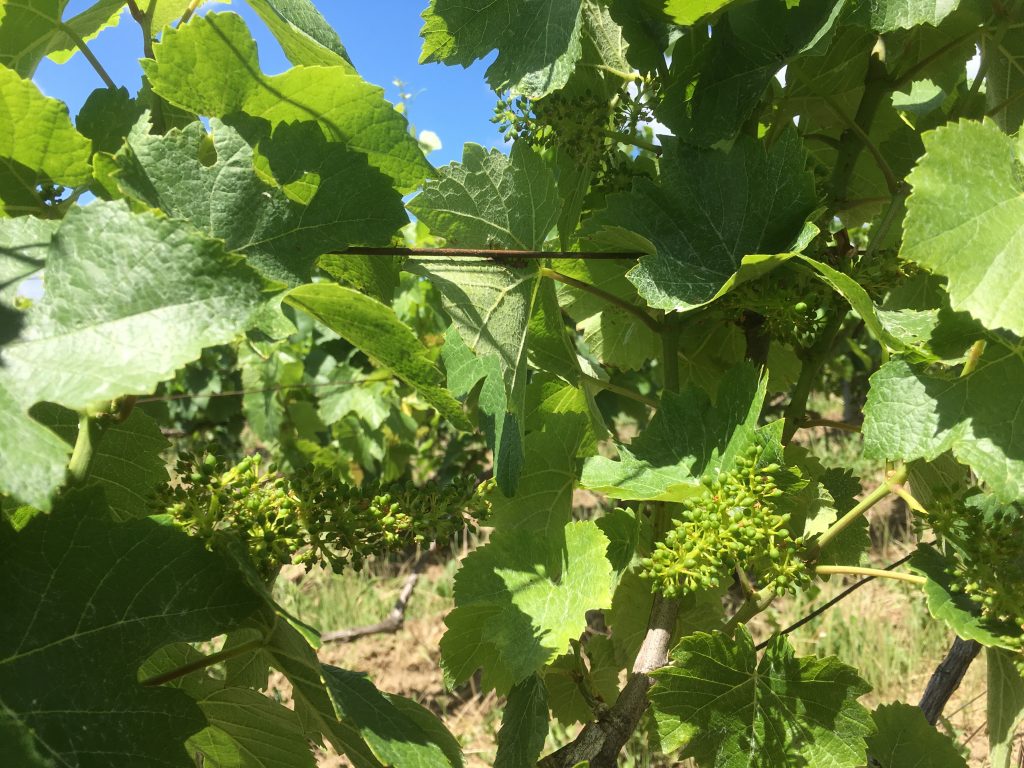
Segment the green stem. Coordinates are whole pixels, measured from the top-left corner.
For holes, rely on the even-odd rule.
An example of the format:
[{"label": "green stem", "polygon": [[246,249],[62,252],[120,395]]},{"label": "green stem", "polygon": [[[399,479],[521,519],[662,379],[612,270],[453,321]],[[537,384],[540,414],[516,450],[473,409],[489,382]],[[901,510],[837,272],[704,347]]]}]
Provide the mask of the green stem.
[{"label": "green stem", "polygon": [[608,381],[602,380],[581,372],[580,376],[582,380],[602,389],[612,392],[641,403],[655,409],[659,407],[658,401],[643,395],[635,391]]},{"label": "green stem", "polygon": [[897,190],[889,200],[889,204],[878,226],[871,234],[865,253],[866,258],[872,256],[884,240],[892,226],[898,219],[899,215],[903,210],[906,199],[909,193],[909,186],[900,180],[897,184]]},{"label": "green stem", "polygon": [[908,491],[902,487],[898,487],[894,489],[894,493],[904,501],[910,509],[916,513],[925,517],[929,516],[928,512],[918,500]]},{"label": "green stem", "polygon": [[116,91],[118,87],[93,53],[85,41],[76,31],[66,24],[61,23],[61,31],[69,37],[83,54],[93,68],[103,81],[108,89]]},{"label": "green stem", "polygon": [[[853,120],[848,121],[849,128],[840,136],[840,146],[829,184],[830,196],[833,208],[845,200],[847,189],[853,176],[855,164],[864,145],[862,138],[867,136],[876,113],[891,89],[891,84],[886,73],[884,44],[880,41],[871,54],[865,81],[865,89]],[[842,119],[847,120],[846,116],[842,111],[837,110]],[[835,109],[834,103],[829,104]]]},{"label": "green stem", "polygon": [[776,595],[773,588],[767,587],[750,595],[737,611],[725,624],[722,631],[727,635],[732,634],[736,627],[747,622],[755,616],[767,609],[775,599]]},{"label": "green stem", "polygon": [[627,82],[634,83],[639,73],[632,73],[602,64],[591,64],[590,67],[597,70],[611,74]]},{"label": "green stem", "polygon": [[68,467],[69,472],[74,482],[82,482],[86,478],[93,453],[90,429],[90,416],[80,413],[78,433]]},{"label": "green stem", "polygon": [[926,577],[874,568],[850,566],[818,566],[815,570],[818,575],[856,575],[876,577],[902,581],[921,586],[927,582]]},{"label": "green stem", "polygon": [[838,520],[818,539],[811,551],[812,559],[844,530],[879,502],[893,492],[894,487],[901,484],[907,479],[908,473],[907,467],[903,466],[892,474],[886,481],[881,484]]},{"label": "green stem", "polygon": [[663,150],[661,146],[636,135],[626,134],[611,130],[605,129],[601,131],[603,135],[624,144],[629,144],[656,154],[661,154]]},{"label": "green stem", "polygon": [[546,267],[540,267],[540,275],[589,293],[630,314],[639,320],[654,333],[660,333],[662,329],[661,324],[647,313],[643,308],[624,300],[619,297],[593,285],[556,271]]},{"label": "green stem", "polygon": [[808,352],[803,362],[800,373],[789,403],[784,413],[785,422],[782,439],[783,444],[788,444],[806,419],[806,409],[807,401],[814,383],[831,350],[833,342],[840,329],[845,318],[845,313],[837,310]]},{"label": "green stem", "polygon": [[966,361],[960,375],[964,377],[972,373],[977,367],[986,347],[986,340],[978,340],[973,344],[968,353]]},{"label": "green stem", "polygon": [[[899,188],[899,180],[878,148],[871,139],[864,127],[860,125],[856,119],[851,119],[834,100],[826,96],[825,101],[830,108],[847,126],[860,142],[857,146],[867,148],[882,173],[889,191],[894,197],[897,193]],[[842,152],[842,142],[840,142],[840,152]],[[873,107],[877,111],[877,104]],[[881,92],[887,92],[887,88]],[[860,117],[860,109],[857,116]]]},{"label": "green stem", "polygon": [[662,362],[665,369],[664,376],[664,390],[670,392],[678,392],[680,387],[678,354],[679,350],[679,338],[681,330],[678,322],[670,322],[661,330],[662,352]]},{"label": "green stem", "polygon": [[191,1],[181,17],[178,24],[179,28],[182,25],[187,23],[195,12],[198,7],[204,0],[191,0]]},{"label": "green stem", "polygon": [[141,681],[141,685],[149,687],[161,685],[185,676],[193,672],[210,667],[216,664],[245,654],[251,651],[257,650],[266,644],[266,639],[261,637],[246,642],[232,648],[202,657],[179,667]]}]

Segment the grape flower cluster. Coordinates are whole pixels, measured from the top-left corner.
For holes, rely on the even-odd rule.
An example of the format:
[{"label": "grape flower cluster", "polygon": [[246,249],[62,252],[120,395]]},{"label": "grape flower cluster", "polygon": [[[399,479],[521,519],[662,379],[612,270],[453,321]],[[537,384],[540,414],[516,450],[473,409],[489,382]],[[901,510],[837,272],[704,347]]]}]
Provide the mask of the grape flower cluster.
[{"label": "grape flower cluster", "polygon": [[285,564],[326,565],[338,572],[347,567],[359,570],[368,557],[401,550],[410,545],[445,539],[469,525],[475,527],[489,512],[485,484],[477,485],[472,478],[462,477],[445,486],[429,483],[421,487],[411,484],[345,483],[324,467],[301,470],[288,478],[277,473],[272,465],[264,470],[260,455],[248,456],[230,467],[212,452],[182,455],[178,462],[179,485],[169,488],[156,503],[185,530],[212,542],[229,535],[242,540],[255,567],[268,579]]},{"label": "grape flower cluster", "polygon": [[1020,508],[1013,504],[1002,504],[982,494],[974,494],[962,499],[939,497],[929,508],[928,521],[932,528],[947,544],[948,565],[947,572],[951,579],[950,588],[953,593],[962,593],[974,603],[982,616],[994,622],[1012,626],[1018,642],[1024,648],[1024,517]]},{"label": "grape flower cluster", "polygon": [[780,595],[809,583],[812,575],[799,555],[804,545],[803,537],[794,537],[787,527],[791,515],[777,511],[776,500],[784,493],[775,481],[781,466],[772,463],[760,465],[764,447],[757,445],[748,450],[730,471],[702,478],[703,493],[683,503],[683,510],[663,539],[657,542],[651,555],[641,562],[641,575],[654,583],[655,589],[668,597],[680,597],[686,594],[719,586],[723,579],[730,579],[737,568],[758,573],[761,581]]}]

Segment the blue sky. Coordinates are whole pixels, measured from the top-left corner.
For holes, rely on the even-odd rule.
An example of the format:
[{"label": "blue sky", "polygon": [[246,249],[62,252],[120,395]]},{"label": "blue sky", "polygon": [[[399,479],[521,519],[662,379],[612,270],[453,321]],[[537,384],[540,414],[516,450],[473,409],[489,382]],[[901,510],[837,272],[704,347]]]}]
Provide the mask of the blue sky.
[{"label": "blue sky", "polygon": [[[361,75],[368,81],[384,88],[387,99],[397,102],[399,89],[391,83],[397,79],[406,83],[405,90],[413,95],[408,114],[417,130],[433,130],[441,139],[443,148],[431,154],[430,161],[437,166],[461,158],[463,143],[474,142],[489,146],[502,146],[502,139],[490,119],[496,98],[483,79],[488,61],[478,62],[468,69],[435,64],[419,65],[421,14],[428,0],[313,0],[319,9],[336,29]],[[134,93],[140,86],[140,69],[136,60],[142,56],[142,38],[138,27],[125,12],[119,26],[105,31],[89,46],[114,80]],[[64,100],[74,117],[91,89],[103,87],[103,82],[80,54],[60,67],[44,59],[34,79],[46,95]],[[268,31],[242,0],[237,0],[229,6],[211,3],[209,7],[236,12],[245,18],[258,44],[262,69],[269,74],[279,73],[291,66]],[[89,6],[94,0],[71,0],[65,14],[66,19]]]}]

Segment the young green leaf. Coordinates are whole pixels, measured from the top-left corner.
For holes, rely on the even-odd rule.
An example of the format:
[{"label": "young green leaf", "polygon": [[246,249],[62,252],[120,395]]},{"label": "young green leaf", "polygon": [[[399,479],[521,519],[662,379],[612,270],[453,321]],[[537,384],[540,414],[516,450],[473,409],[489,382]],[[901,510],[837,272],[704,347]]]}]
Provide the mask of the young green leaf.
[{"label": "young green leaf", "polygon": [[868,754],[873,761],[868,764],[877,765],[881,768],[903,768],[910,766],[917,768],[966,768],[967,764],[958,751],[956,743],[927,722],[920,708],[899,702],[880,706],[871,714],[877,731],[867,738]]},{"label": "young green leaf", "polygon": [[612,569],[606,557],[608,540],[593,522],[572,522],[555,538],[531,531],[496,532],[488,543],[465,558],[455,580],[456,608],[444,619],[448,629],[441,641],[442,664],[449,686],[466,680],[479,666],[484,668],[484,685],[503,693],[542,668],[567,649],[571,639],[577,638],[586,626],[586,611],[607,607],[611,599]]},{"label": "young green leaf", "polygon": [[548,715],[547,694],[543,680],[539,675],[534,674],[517,684],[511,690],[502,717],[502,724],[497,736],[497,751],[494,768],[531,768],[536,765],[548,733]]},{"label": "young green leaf", "polygon": [[1024,332],[1024,278],[1014,255],[1024,233],[1024,180],[1020,171],[1024,164],[1024,150],[1019,140],[1005,135],[991,122],[960,121],[923,135],[927,152],[907,179],[914,191],[908,200],[901,256],[917,262],[930,271],[947,277],[952,308],[969,312],[989,329],[1006,328],[1021,336]]},{"label": "young green leaf", "polygon": [[773,637],[759,662],[750,634],[741,626],[733,639],[721,633],[699,633],[683,638],[670,654],[671,665],[653,673],[657,683],[650,693],[662,747],[667,753],[682,749],[682,757],[694,757],[701,766],[720,768],[769,768],[791,764],[828,765],[837,768],[857,768],[864,763],[865,739],[873,730],[869,713],[856,699],[871,689],[851,668],[834,658],[796,657],[785,637]]},{"label": "young green leaf", "polygon": [[614,460],[601,456],[593,456],[585,464],[580,482],[582,486],[624,500],[680,501],[699,492],[701,475],[722,466],[730,466],[735,457],[752,444],[765,393],[766,379],[760,379],[750,366],[740,365],[727,374],[714,405],[704,392],[692,387],[679,394],[664,393],[659,410],[645,431],[628,446],[618,446],[619,460]]},{"label": "young green leaf", "polygon": [[[366,156],[337,143],[327,142],[319,126],[312,122],[281,124],[272,133],[263,125],[236,118],[237,127],[213,118],[208,133],[199,121],[161,136],[150,134],[149,120],[143,119],[132,129],[124,149],[118,154],[118,185],[124,193],[175,218],[185,219],[211,236],[224,240],[227,250],[244,252],[250,264],[271,278],[294,284],[307,282],[315,259],[327,251],[343,250],[351,244],[384,245],[407,220],[399,195],[388,178],[367,163]],[[315,178],[303,187],[301,201],[289,194],[288,184]],[[267,166],[272,178],[262,177],[254,166],[257,152]]]},{"label": "young green leaf", "polygon": [[280,75],[266,76],[260,70],[255,43],[241,18],[232,13],[211,13],[195,17],[181,29],[165,31],[160,43],[155,46],[155,60],[143,60],[143,67],[154,91],[173,104],[203,116],[224,118],[238,111],[268,121],[273,128],[284,122],[316,120],[329,140],[346,144],[349,148],[366,154],[371,165],[388,175],[401,192],[412,191],[430,170],[414,138],[409,134],[406,121],[383,97],[383,90],[368,84],[346,67],[298,66]]},{"label": "young green leaf", "polygon": [[920,458],[933,459],[950,449],[961,463],[968,464],[1001,500],[1008,501],[1024,496],[1024,464],[1021,460],[1022,438],[1015,419],[1007,415],[1015,412],[1024,397],[1024,364],[1017,352],[994,343],[981,358],[976,370],[966,377],[934,375],[900,360],[888,362],[871,377],[863,427],[865,457],[908,461]]},{"label": "young green leaf", "polygon": [[90,157],[91,143],[72,126],[66,106],[57,100],[45,97],[34,83],[23,79],[13,70],[0,65],[0,213],[6,212],[9,216],[44,212],[48,207],[37,186],[49,183],[71,187],[83,184],[91,177]]},{"label": "young green leaf", "polygon": [[391,308],[350,288],[327,283],[317,283],[298,287],[288,293],[285,300],[290,304],[307,312],[389,369],[404,381],[418,390],[423,397],[458,428],[469,429],[470,425],[458,403],[442,385],[443,378],[441,372],[427,356],[425,349],[409,328],[399,320]]},{"label": "young green leaf", "polygon": [[987,648],[985,653],[988,685],[986,714],[989,737],[989,758],[992,768],[1010,768],[1016,737],[1017,728],[1024,717],[1024,678],[1018,665],[1019,657],[1018,653],[996,648]]},{"label": "young green leaf", "polygon": [[[644,176],[636,179],[630,192],[609,196],[607,209],[591,218],[592,226],[625,230],[643,236],[653,247],[627,275],[649,306],[670,311],[692,310],[714,299],[728,286],[765,273],[785,259],[773,254],[786,254],[801,233],[806,218],[816,205],[813,179],[805,169],[805,154],[796,132],[786,131],[772,147],[748,138],[739,138],[728,153],[715,150],[694,150],[674,141],[665,144],[659,184]],[[751,199],[760,201],[753,211],[746,206]],[[744,257],[765,254],[752,261]]]}]

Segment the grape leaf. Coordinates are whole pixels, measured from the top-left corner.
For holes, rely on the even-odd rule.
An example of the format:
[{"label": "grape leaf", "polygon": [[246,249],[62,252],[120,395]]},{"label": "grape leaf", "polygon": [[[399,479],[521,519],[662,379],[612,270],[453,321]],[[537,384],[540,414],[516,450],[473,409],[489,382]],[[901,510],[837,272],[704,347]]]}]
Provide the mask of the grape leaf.
[{"label": "grape leaf", "polygon": [[919,707],[897,702],[880,706],[871,714],[877,731],[867,738],[868,754],[881,768],[966,768],[967,763],[959,753],[955,742],[928,723]]},{"label": "grape leaf", "polygon": [[[688,98],[681,97],[658,110],[658,117],[678,135],[699,146],[708,146],[735,136],[745,121],[755,114],[765,91],[778,71],[792,58],[811,49],[830,33],[844,3],[836,0],[795,5],[785,0],[766,0],[758,3],[735,3],[720,16],[714,25],[705,51],[692,62],[698,66],[696,82]],[[687,79],[679,78],[684,87]],[[690,64],[684,57],[683,66]]]},{"label": "grape leaf", "polygon": [[539,0],[527,13],[511,0],[497,2],[442,0],[431,0],[430,6],[423,12],[424,24],[420,34],[424,41],[420,63],[437,62],[467,66],[496,49],[500,52],[487,71],[487,80],[495,91],[510,89],[537,99],[564,86],[582,55],[586,14],[600,14],[600,9],[590,0]]},{"label": "grape leaf", "polygon": [[752,443],[766,388],[766,379],[760,379],[751,366],[741,365],[729,371],[722,381],[717,400],[714,405],[703,391],[691,387],[678,394],[667,392],[662,395],[660,407],[648,426],[629,446],[618,446],[619,460],[614,460],[601,456],[593,456],[584,464],[581,486],[624,500],[647,500],[680,501],[698,492],[702,475],[712,469],[728,465]]},{"label": "grape leaf", "polygon": [[428,736],[413,719],[386,697],[363,675],[323,664],[323,675],[342,720],[359,732],[378,760],[384,765],[400,768],[455,768],[461,762],[452,762],[442,747]]},{"label": "grape leaf", "polygon": [[328,283],[317,283],[298,287],[288,293],[285,300],[290,304],[312,315],[413,387],[432,405],[459,429],[469,429],[470,425],[459,404],[442,385],[443,377],[440,371],[426,355],[426,350],[407,326],[399,320],[391,308],[350,288]]},{"label": "grape leaf", "polygon": [[[54,237],[46,264],[47,288],[45,296],[29,311],[27,327],[18,342],[5,347],[0,372],[25,408],[39,401],[51,401],[79,411],[124,395],[150,393],[157,383],[172,377],[176,369],[199,356],[204,347],[224,343],[256,324],[266,305],[263,279],[224,252],[222,245],[199,235],[189,227],[151,214],[132,214],[124,202],[94,202],[88,206],[71,209]],[[139,263],[160,264],[160,269],[139,269]]]},{"label": "grape leaf", "polygon": [[[326,140],[316,123],[280,124],[272,134],[248,140],[235,128],[213,117],[208,134],[200,121],[161,136],[150,134],[148,120],[141,120],[129,134],[125,148],[116,157],[120,170],[116,178],[121,191],[176,218],[186,219],[203,231],[224,241],[228,250],[245,252],[250,263],[269,277],[294,284],[308,281],[311,267],[323,252],[345,249],[350,244],[385,245],[407,220],[400,198],[387,177],[366,163],[366,156]],[[254,148],[265,158],[280,185],[312,174],[318,181],[300,203],[289,196],[286,190],[263,178],[254,169]]]},{"label": "grape leaf", "polygon": [[870,12],[870,25],[873,30],[880,33],[892,32],[898,29],[909,29],[924,24],[935,27],[959,6],[959,0],[872,0],[868,5]]},{"label": "grape leaf", "polygon": [[[40,749],[62,765],[120,767],[144,765],[188,768],[193,763],[183,747],[184,740],[207,724],[201,711],[184,691],[138,684],[139,665],[161,646],[172,642],[205,640],[241,625],[265,603],[232,564],[206,549],[201,541],[148,519],[114,524],[102,510],[93,510],[74,505],[35,520],[19,534],[0,528],[0,580],[14,597],[6,601],[7,620],[0,626],[0,719],[30,728]],[[156,574],[162,572],[184,574],[184,578],[140,578],[140,574]]]},{"label": "grape leaf", "polygon": [[586,628],[586,611],[607,607],[611,600],[612,568],[605,556],[608,540],[596,525],[590,521],[569,523],[557,539],[531,531],[495,532],[488,543],[465,558],[455,580],[455,607],[444,620],[448,628],[441,641],[442,665],[447,683],[452,686],[467,679],[478,667],[483,667],[483,684],[502,693],[550,663]]},{"label": "grape leaf", "polygon": [[1017,665],[1019,653],[996,648],[986,648],[987,683],[987,723],[989,735],[989,760],[992,768],[1009,768],[1016,740],[1017,728],[1024,717],[1024,679]]},{"label": "grape leaf", "polygon": [[35,84],[18,76],[13,70],[0,65],[0,211],[12,215],[45,211],[47,206],[37,189],[38,185],[50,183],[72,187],[85,183],[91,176],[90,156],[91,148],[90,141],[73,128],[65,105],[42,94]]},{"label": "grape leaf", "polygon": [[[816,203],[812,177],[805,169],[805,158],[800,139],[791,131],[785,131],[771,148],[752,139],[739,138],[729,152],[691,149],[678,142],[665,142],[659,184],[646,177],[635,178],[631,192],[610,195],[607,209],[591,218],[591,226],[617,229],[640,234],[653,247],[627,275],[650,307],[672,311],[694,309],[714,299],[730,286],[768,271],[783,259],[772,255],[788,251],[803,230],[804,222]],[[747,204],[750,200],[760,201],[752,210]]]},{"label": "grape leaf", "polygon": [[142,104],[130,95],[127,89],[122,87],[115,90],[107,88],[98,88],[89,95],[75,119],[77,130],[92,141],[93,152],[116,153],[121,147],[125,139],[144,111]]},{"label": "grape leaf", "polygon": [[409,134],[406,120],[384,99],[382,89],[370,85],[345,67],[298,66],[273,77],[261,73],[254,41],[241,18],[232,13],[211,13],[193,18],[178,30],[166,30],[160,43],[154,46],[155,60],[142,60],[143,68],[155,92],[177,106],[205,116],[224,118],[238,111],[268,121],[273,128],[284,122],[315,120],[329,140],[366,154],[371,165],[388,175],[402,193],[411,191],[421,183],[429,168],[414,137]]},{"label": "grape leaf", "polygon": [[690,26],[702,18],[718,11],[734,0],[666,0],[665,11],[677,25]]},{"label": "grape leaf", "polygon": [[[155,490],[169,481],[167,466],[162,454],[170,445],[155,421],[140,409],[134,409],[123,421],[110,417],[90,422],[92,456],[81,482],[100,486],[113,518],[119,521],[148,516],[152,511],[149,503],[155,494]],[[61,437],[69,448],[75,444],[79,427],[79,418],[77,413],[51,404],[41,403],[31,409],[31,415]]]},{"label": "grape leaf", "polygon": [[57,221],[42,219],[30,216],[23,216],[12,219],[0,219],[0,304],[11,306],[21,282],[43,268],[53,234],[59,225]]},{"label": "grape leaf", "polygon": [[993,343],[982,356],[974,372],[965,377],[928,373],[901,360],[891,360],[871,376],[863,428],[865,457],[905,460],[933,459],[950,449],[959,461],[970,466],[1001,500],[1010,501],[1024,496],[1024,442],[1022,438],[1020,405],[1024,396],[1024,365],[1019,352]]},{"label": "grape leaf", "polygon": [[8,388],[8,382],[0,375],[0,419],[5,426],[0,432],[0,491],[24,503],[45,511],[49,510],[51,505],[50,496],[65,480],[71,447],[57,435],[29,416],[22,404]]},{"label": "grape leaf", "polygon": [[281,45],[286,55],[294,65],[309,65],[342,66],[354,71],[346,51],[334,29],[328,24],[311,0],[247,0],[248,3],[268,27]]},{"label": "grape leaf", "polygon": [[68,34],[68,30],[88,43],[102,32],[119,24],[125,0],[98,0],[94,4],[65,22],[46,47],[46,57],[58,64],[64,64],[80,51],[73,34]]},{"label": "grape leaf", "polygon": [[493,768],[530,768],[536,764],[544,745],[548,732],[548,715],[547,694],[544,683],[539,675],[535,674],[514,685],[509,693],[502,717],[502,723],[497,735],[497,752]]},{"label": "grape leaf", "polygon": [[1024,336],[1024,280],[1016,256],[1024,237],[1024,179],[1021,174],[1024,152],[1020,140],[1004,135],[992,122],[961,121],[924,134],[926,153],[907,179],[914,189],[908,201],[901,256],[917,262],[930,271],[948,278],[948,291],[953,309],[967,311],[990,329],[1005,328]]},{"label": "grape leaf", "polygon": [[76,49],[76,44],[65,28],[69,29],[87,42],[104,28],[115,24],[125,0],[99,0],[83,11],[65,22],[62,17],[69,0],[4,0],[0,5],[0,65],[10,68],[23,77],[30,78],[43,58],[53,54],[58,62],[66,61]]},{"label": "grape leaf", "polygon": [[[439,179],[428,181],[423,192],[407,206],[436,235],[446,238],[447,246],[539,250],[557,221],[559,207],[555,178],[542,159],[525,145],[515,145],[510,156],[472,144],[465,145],[462,163],[453,163],[439,171]],[[527,369],[527,338],[541,279],[537,267],[502,266],[491,261],[432,257],[415,260],[412,271],[425,275],[438,290],[465,346],[481,359],[478,381],[496,358],[505,388],[504,414],[497,410],[497,399],[488,398],[492,420],[503,420],[501,440],[493,445],[505,455],[498,455],[498,464],[506,463],[501,476],[504,489],[511,493],[515,486],[517,447],[509,430],[514,425],[522,439]],[[469,374],[468,361],[459,355],[464,377]],[[468,391],[468,379],[458,389]]]},{"label": "grape leaf", "polygon": [[355,768],[383,768],[354,725],[342,721],[339,707],[327,684],[327,667],[320,664],[314,649],[303,635],[288,622],[279,620],[269,641],[261,655],[265,662],[273,666],[286,676],[293,688],[296,712],[308,737],[319,742],[322,733],[339,752],[345,753]]},{"label": "grape leaf", "polygon": [[966,640],[974,640],[987,647],[1014,650],[1018,649],[1020,629],[1008,624],[1002,625],[984,618],[978,614],[976,604],[961,592],[953,592],[951,588],[953,580],[947,571],[947,560],[932,547],[926,544],[920,544],[915,552],[910,564],[912,568],[927,577],[927,581],[923,587],[929,611],[933,617],[945,622],[957,635]]},{"label": "grape leaf", "polygon": [[852,669],[834,658],[797,657],[784,637],[774,636],[759,663],[750,634],[741,626],[732,640],[722,633],[699,633],[683,638],[670,654],[671,665],[652,673],[657,682],[649,693],[663,750],[670,753],[682,748],[682,757],[694,757],[701,766],[769,768],[785,765],[828,765],[837,768],[857,768],[864,763],[865,737],[873,730],[869,713],[856,699],[871,689]]},{"label": "grape leaf", "polygon": [[507,495],[500,489],[490,495],[492,510],[489,524],[512,535],[516,531],[528,531],[542,534],[551,540],[558,540],[566,523],[571,520],[572,492],[576,475],[576,456],[580,445],[588,436],[588,419],[585,412],[573,411],[562,413],[547,411],[541,417],[544,429],[528,433],[525,444],[525,463],[514,495]]},{"label": "grape leaf", "polygon": [[[211,725],[229,738],[231,750],[239,756],[239,765],[248,768],[314,768],[315,762],[298,718],[292,710],[256,691],[238,687],[225,687],[210,693],[196,702]],[[207,747],[203,753],[218,766],[225,764]]]},{"label": "grape leaf", "polygon": [[473,393],[477,392],[478,421],[494,456],[494,476],[500,488],[509,495],[516,492],[525,457],[523,442],[523,420],[510,406],[502,375],[502,367],[497,355],[476,356],[463,340],[456,326],[451,325],[445,335],[445,343],[442,349],[442,358],[447,374],[447,385],[455,397],[465,400]]}]

